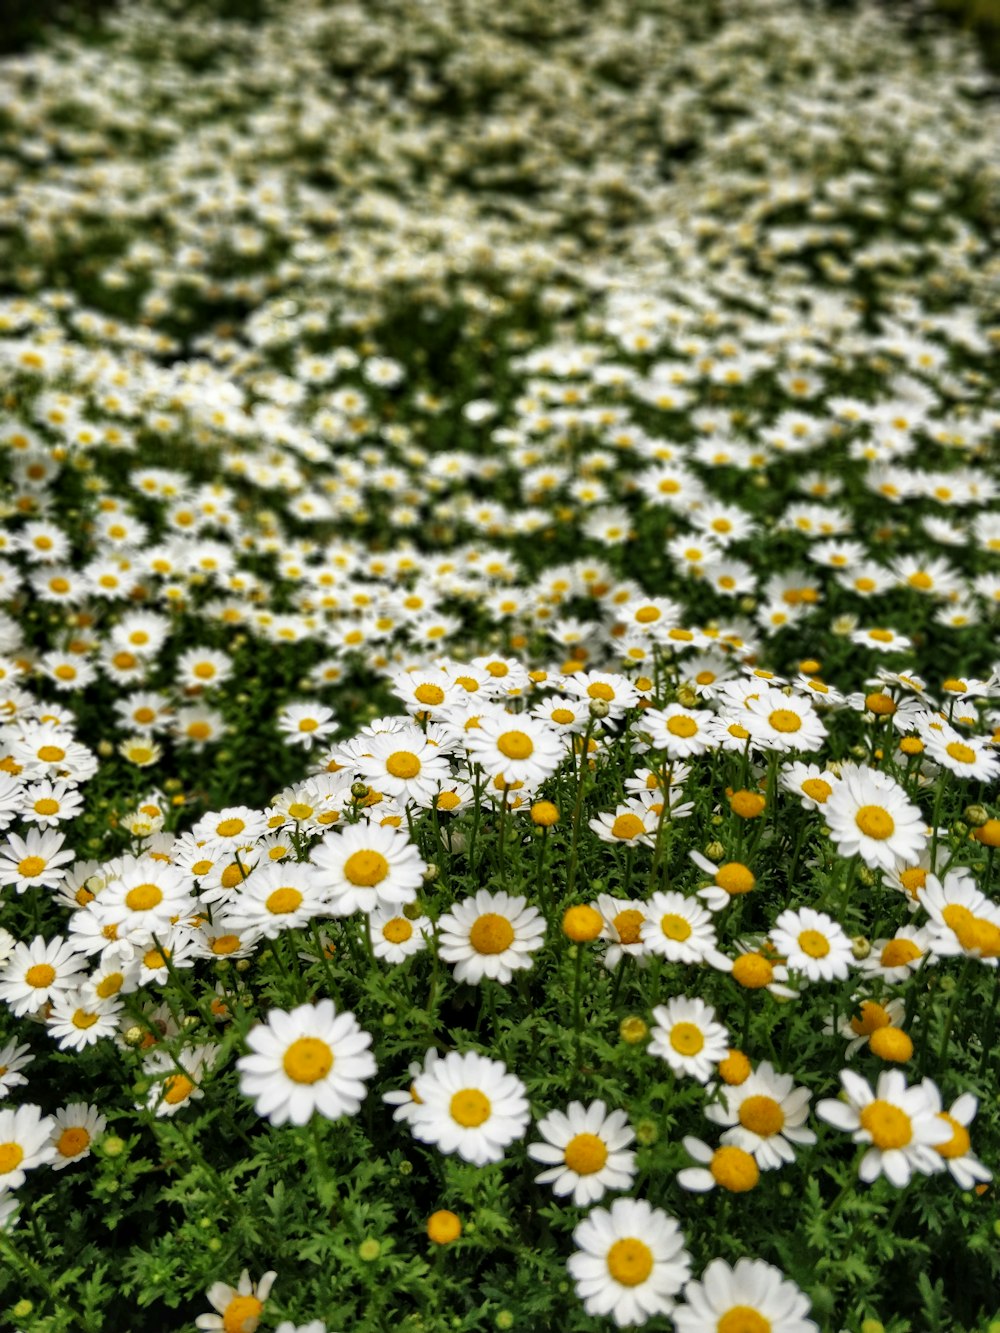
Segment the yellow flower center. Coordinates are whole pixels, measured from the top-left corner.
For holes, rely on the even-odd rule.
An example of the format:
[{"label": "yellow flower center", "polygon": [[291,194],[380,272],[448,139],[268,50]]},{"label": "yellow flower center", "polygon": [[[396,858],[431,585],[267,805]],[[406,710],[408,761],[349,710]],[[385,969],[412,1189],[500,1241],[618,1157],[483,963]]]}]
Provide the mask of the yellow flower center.
[{"label": "yellow flower center", "polygon": [[719,1320],[716,1327],[716,1333],[771,1333],[773,1326],[771,1321],[762,1315],[754,1308],[743,1305],[738,1305],[730,1308]]},{"label": "yellow flower center", "polygon": [[880,962],[883,967],[890,968],[898,967],[908,964],[922,955],[922,950],[911,940],[903,938],[889,940],[880,953]]},{"label": "yellow flower center", "polygon": [[444,791],[439,793],[436,803],[438,808],[447,811],[455,809],[461,802],[461,798],[456,792],[450,791]]},{"label": "yellow flower center", "polygon": [[633,945],[639,943],[641,935],[641,929],[644,919],[644,914],[636,909],[625,909],[617,914],[613,919],[613,923],[621,944],[626,945]]},{"label": "yellow flower center", "polygon": [[237,1296],[228,1303],[224,1312],[222,1325],[223,1333],[252,1333],[256,1329],[259,1317],[263,1309],[263,1303],[254,1296]]},{"label": "yellow flower center", "polygon": [[856,825],[865,836],[878,840],[884,840],[891,837],[895,830],[895,822],[890,813],[881,806],[873,805],[865,805],[858,809],[855,818]]},{"label": "yellow flower center", "polygon": [[344,864],[344,875],[349,882],[359,887],[373,887],[383,881],[389,873],[389,863],[381,853],[369,850],[364,850],[353,853]]},{"label": "yellow flower center", "polygon": [[288,806],[288,813],[291,818],[297,821],[304,820],[310,818],[314,812],[314,807],[302,802],[294,802]]},{"label": "yellow flower center", "polygon": [[600,1171],[605,1165],[608,1155],[607,1147],[599,1136],[586,1132],[575,1135],[565,1147],[565,1163],[568,1168],[580,1175],[589,1175]]},{"label": "yellow flower center", "polygon": [[732,862],[721,865],[714,876],[715,884],[730,895],[737,896],[750,892],[754,887],[756,882],[755,877],[747,866],[737,862]]},{"label": "yellow flower center", "polygon": [[43,745],[37,752],[37,758],[46,763],[56,763],[60,762],[65,758],[66,754],[65,750],[55,745]]},{"label": "yellow flower center", "polygon": [[98,1014],[89,1012],[79,1008],[74,1011],[71,1021],[74,1027],[81,1030],[88,1029],[98,1022]]},{"label": "yellow flower center", "polygon": [[630,1287],[638,1286],[648,1279],[653,1269],[653,1254],[649,1247],[640,1239],[633,1237],[626,1237],[615,1242],[608,1251],[606,1262],[611,1277],[622,1285]]},{"label": "yellow flower center", "polygon": [[445,692],[438,686],[431,683],[422,683],[415,689],[414,696],[417,702],[430,706],[440,705],[445,700]]},{"label": "yellow flower center", "polygon": [[334,1064],[334,1055],[330,1047],[324,1040],[313,1037],[300,1037],[291,1043],[285,1052],[283,1059],[283,1067],[286,1074],[292,1081],[302,1084],[314,1084],[328,1075]]},{"label": "yellow flower center", "polygon": [[575,716],[571,710],[564,708],[555,708],[551,714],[551,720],[559,725],[569,725],[573,723]]},{"label": "yellow flower center", "polygon": [[170,1105],[177,1105],[183,1103],[194,1092],[195,1085],[191,1079],[185,1075],[179,1074],[173,1074],[166,1079],[164,1085],[164,1101]]},{"label": "yellow flower center", "polygon": [[73,1158],[81,1154],[90,1145],[90,1134],[84,1127],[69,1127],[64,1130],[57,1141],[56,1146],[58,1153],[67,1158]]},{"label": "yellow flower center", "polygon": [[189,738],[198,741],[208,739],[211,734],[211,727],[206,721],[195,720],[187,725],[186,733]]},{"label": "yellow flower center", "polygon": [[802,727],[802,720],[798,714],[789,709],[778,709],[771,712],[769,716],[769,723],[774,730],[784,733],[795,733]]},{"label": "yellow flower center", "polygon": [[801,785],[801,790],[805,795],[819,804],[824,804],[832,793],[832,786],[824,780],[819,778],[808,778]]},{"label": "yellow flower center", "polygon": [[667,720],[667,729],[671,734],[681,738],[688,738],[696,734],[698,728],[695,719],[682,715],[676,715]]},{"label": "yellow flower center", "polygon": [[760,989],[770,984],[774,978],[774,971],[772,963],[762,955],[757,953],[745,953],[734,961],[732,975],[738,984],[748,989]]},{"label": "yellow flower center", "polygon": [[631,813],[627,813],[616,817],[611,829],[611,833],[613,837],[624,840],[631,840],[645,833],[645,825],[639,817]]},{"label": "yellow flower center", "polygon": [[245,826],[245,821],[239,818],[235,817],[223,820],[217,825],[216,831],[218,836],[226,838],[231,838],[236,836],[244,830]]},{"label": "yellow flower center", "polygon": [[18,867],[19,874],[26,878],[31,878],[41,874],[45,870],[46,862],[44,858],[37,856],[28,856],[20,861]]},{"label": "yellow flower center", "polygon": [[125,897],[125,904],[131,911],[145,911],[157,907],[163,899],[162,890],[156,885],[152,883],[143,883],[130,890]]},{"label": "yellow flower center", "polygon": [[811,958],[824,958],[830,951],[830,945],[828,939],[821,932],[814,930],[807,930],[800,933],[798,937],[798,943],[801,950]]},{"label": "yellow flower center", "polygon": [[759,1181],[759,1170],[752,1155],[735,1146],[725,1145],[716,1150],[709,1165],[709,1170],[716,1182],[723,1188],[734,1193],[741,1193],[753,1189]]},{"label": "yellow flower center", "polygon": [[18,1143],[12,1142],[0,1143],[0,1175],[8,1174],[16,1169],[24,1158],[24,1151]]},{"label": "yellow flower center", "polygon": [[[654,606],[647,605],[639,608],[635,614],[635,619],[638,623],[645,624],[652,623],[659,619],[662,613]],[[661,485],[661,491],[664,486]]]},{"label": "yellow flower center", "polygon": [[310,733],[318,729],[319,724],[317,720],[307,717],[299,720],[298,725],[298,730],[303,733]]},{"label": "yellow flower center", "polygon": [[946,747],[947,754],[957,762],[968,765],[975,763],[977,756],[975,750],[968,746],[960,742],[951,742]]},{"label": "yellow flower center", "polygon": [[211,941],[210,948],[213,954],[219,956],[226,956],[238,950],[240,946],[240,940],[238,936],[234,934],[223,934]]},{"label": "yellow flower center", "polygon": [[871,1136],[874,1146],[884,1152],[906,1146],[912,1140],[912,1123],[906,1112],[884,1100],[876,1099],[860,1111],[860,1124]]},{"label": "yellow flower center", "polygon": [[51,985],[56,977],[56,970],[48,963],[33,964],[25,974],[25,980],[28,985],[37,988],[45,988]]},{"label": "yellow flower center", "polygon": [[678,1022],[672,1028],[669,1035],[670,1044],[677,1053],[683,1056],[695,1056],[704,1048],[704,1037],[702,1032],[696,1024],[688,1022]]},{"label": "yellow flower center", "polygon": [[784,1126],[785,1116],[778,1102],[767,1095],[754,1095],[745,1099],[739,1109],[739,1121],[743,1127],[763,1138],[779,1133]]},{"label": "yellow flower center", "polygon": [[124,975],[120,972],[113,972],[108,974],[96,985],[95,990],[98,997],[102,999],[110,998],[119,992],[124,981]]},{"label": "yellow flower center", "polygon": [[613,688],[608,684],[601,682],[595,682],[588,686],[587,693],[590,698],[602,700],[606,702],[614,701],[615,695]]},{"label": "yellow flower center", "polygon": [[522,731],[512,730],[501,734],[497,739],[497,747],[504,756],[513,760],[524,760],[530,757],[534,750],[534,745],[530,737]]},{"label": "yellow flower center", "polygon": [[397,778],[405,780],[415,777],[421,771],[421,761],[416,755],[408,751],[399,751],[391,754],[386,761],[386,768],[389,774]]},{"label": "yellow flower center", "polygon": [[873,1001],[864,1001],[860,1007],[860,1014],[850,1020],[850,1026],[855,1033],[860,1036],[870,1036],[873,1032],[890,1024],[892,1020],[884,1007]]},{"label": "yellow flower center", "polygon": [[295,888],[290,886],[282,886],[270,893],[265,903],[267,910],[273,914],[287,914],[295,912],[301,905],[303,901],[303,894]]},{"label": "yellow flower center", "polygon": [[970,1151],[970,1137],[966,1128],[962,1125],[947,1112],[940,1112],[937,1117],[943,1121],[952,1129],[952,1138],[944,1143],[935,1145],[935,1149],[942,1158],[960,1158]]},{"label": "yellow flower center", "polygon": [[660,925],[665,937],[675,941],[683,941],[689,938],[692,932],[691,924],[679,914],[667,913],[661,917]]},{"label": "yellow flower center", "polygon": [[466,1128],[474,1128],[484,1123],[491,1114],[492,1109],[490,1099],[478,1089],[466,1088],[458,1091],[452,1096],[449,1106],[451,1116],[458,1124]]},{"label": "yellow flower center", "polygon": [[400,944],[410,939],[413,933],[413,928],[410,922],[404,917],[394,917],[385,923],[382,928],[383,937],[391,944]]},{"label": "yellow flower center", "polygon": [[515,937],[514,931],[508,919],[496,913],[487,913],[478,917],[471,928],[469,938],[471,946],[480,954],[494,955],[504,952],[511,944]]},{"label": "yellow flower center", "polygon": [[[41,798],[35,802],[33,807],[36,813],[43,816],[50,816],[58,813],[60,807],[59,802],[51,798]],[[26,873],[23,870],[23,861],[22,864],[22,873]],[[30,858],[37,860],[41,858]],[[38,870],[32,873],[39,873]]]}]

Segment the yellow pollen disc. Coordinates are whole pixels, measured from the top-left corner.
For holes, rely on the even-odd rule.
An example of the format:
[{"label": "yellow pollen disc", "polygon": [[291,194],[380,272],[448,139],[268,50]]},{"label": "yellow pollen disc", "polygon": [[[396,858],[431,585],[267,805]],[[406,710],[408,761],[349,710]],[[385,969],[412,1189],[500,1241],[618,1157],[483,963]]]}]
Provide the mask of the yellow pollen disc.
[{"label": "yellow pollen disc", "polygon": [[56,977],[56,970],[48,963],[40,963],[30,967],[25,974],[24,979],[28,985],[37,988],[45,988],[51,985]]},{"label": "yellow pollen disc", "polygon": [[[457,684],[470,693],[475,692],[480,688],[480,683],[476,678],[468,676],[459,676],[455,678]],[[421,702],[429,702],[426,700],[421,700]],[[419,690],[416,695],[419,697]],[[430,687],[435,689],[438,687]]]},{"label": "yellow pollen disc", "polygon": [[309,718],[304,718],[299,720],[298,725],[298,731],[305,733],[309,733],[317,730],[319,724],[315,719]]},{"label": "yellow pollen disc", "polygon": [[478,953],[490,955],[502,953],[510,946],[515,937],[513,928],[507,918],[495,913],[488,913],[478,917],[471,929],[469,937],[470,944]]},{"label": "yellow pollen disc", "polygon": [[790,709],[778,709],[771,712],[769,716],[769,723],[774,730],[783,733],[793,733],[801,729],[802,723],[800,716]]},{"label": "yellow pollen disc", "polygon": [[749,738],[750,733],[743,727],[739,724],[731,724],[728,728],[728,733],[737,739],[745,740]]},{"label": "yellow pollen disc", "polygon": [[860,1124],[871,1136],[874,1146],[883,1151],[901,1148],[907,1145],[912,1140],[912,1124],[909,1116],[901,1109],[884,1100],[876,1099],[860,1111]]},{"label": "yellow pollen disc", "polygon": [[924,571],[916,571],[908,577],[907,581],[910,587],[920,590],[928,590],[933,587],[933,578]]},{"label": "yellow pollen disc", "polygon": [[890,1024],[892,1019],[884,1007],[873,1001],[866,1001],[861,1004],[859,1016],[850,1019],[850,1027],[859,1036],[870,1036],[873,1032]]},{"label": "yellow pollen disc", "polygon": [[267,910],[273,914],[286,914],[296,912],[303,902],[303,894],[295,888],[290,886],[282,886],[270,893],[265,903]]},{"label": "yellow pollen disc", "polygon": [[451,1098],[449,1109],[452,1119],[465,1128],[475,1128],[484,1123],[491,1114],[492,1109],[490,1099],[478,1089],[467,1088],[458,1091]]},{"label": "yellow pollen disc", "polygon": [[648,1279],[653,1269],[653,1255],[649,1247],[640,1238],[628,1237],[616,1241],[608,1251],[606,1262],[609,1273],[614,1280],[625,1286],[632,1287],[640,1285]]},{"label": "yellow pollen disc", "polygon": [[819,804],[825,804],[832,792],[832,786],[824,780],[819,778],[808,778],[801,785],[802,793]]},{"label": "yellow pollen disc", "polygon": [[551,714],[551,720],[559,725],[569,725],[573,723],[575,716],[571,710],[563,708],[555,708]]},{"label": "yellow pollen disc", "polygon": [[640,623],[645,624],[652,623],[660,619],[661,613],[658,608],[651,606],[643,606],[635,614],[635,620]]},{"label": "yellow pollen disc", "polygon": [[951,742],[946,746],[946,750],[949,756],[957,762],[969,765],[975,763],[977,756],[975,750],[968,746],[960,742]]},{"label": "yellow pollen disc", "polygon": [[101,933],[105,938],[111,941],[117,940],[118,936],[118,927],[117,923],[109,923],[102,927]]},{"label": "yellow pollen disc", "polygon": [[54,745],[43,745],[37,752],[37,758],[46,763],[57,763],[65,759],[66,753],[64,749]]},{"label": "yellow pollen disc", "polygon": [[297,821],[310,818],[314,812],[314,808],[306,803],[298,802],[294,802],[288,806],[288,812],[290,817]]},{"label": "yellow pollen disc", "polygon": [[234,1297],[228,1304],[224,1312],[222,1325],[223,1333],[249,1333],[256,1328],[258,1318],[264,1308],[262,1302],[252,1295]]},{"label": "yellow pollen disc", "polygon": [[645,826],[639,817],[631,813],[627,813],[616,817],[611,829],[611,833],[613,837],[624,840],[630,840],[645,833]]},{"label": "yellow pollen disc", "polygon": [[15,1170],[23,1159],[24,1153],[20,1145],[14,1142],[0,1143],[0,1175],[5,1175]]},{"label": "yellow pollen disc", "polygon": [[173,1074],[164,1081],[164,1095],[163,1100],[170,1105],[177,1105],[185,1101],[194,1090],[195,1085],[191,1079],[181,1074]]},{"label": "yellow pollen disc", "polygon": [[313,1037],[301,1037],[292,1042],[286,1050],[283,1059],[283,1067],[286,1074],[292,1081],[302,1084],[313,1084],[327,1076],[334,1065],[334,1055],[328,1044],[323,1040]]},{"label": "yellow pollen disc", "polygon": [[143,883],[130,890],[125,897],[125,904],[131,911],[145,911],[157,907],[163,899],[163,892],[157,885],[150,883]]},{"label": "yellow pollen disc", "polygon": [[683,738],[688,738],[696,734],[698,727],[695,720],[682,714],[668,718],[667,729],[672,735]]},{"label": "yellow pollen disc", "polygon": [[704,1037],[697,1025],[689,1022],[679,1022],[674,1025],[669,1034],[670,1044],[677,1053],[683,1056],[695,1056],[704,1048]]},{"label": "yellow pollen disc", "polygon": [[417,702],[429,706],[438,706],[445,700],[445,692],[438,686],[431,683],[423,683],[416,688],[413,695]]},{"label": "yellow pollen disc", "polygon": [[49,586],[52,591],[59,594],[63,594],[69,591],[71,585],[66,579],[59,577],[55,577],[49,581]]},{"label": "yellow pollen disc", "polygon": [[918,867],[912,867],[902,871],[899,875],[900,882],[910,896],[916,898],[919,890],[925,887],[928,870]]},{"label": "yellow pollen disc", "polygon": [[895,822],[890,813],[881,806],[873,805],[865,805],[858,810],[855,817],[856,825],[864,835],[877,840],[884,840],[891,837],[895,830]]},{"label": "yellow pollen disc", "polygon": [[779,1104],[773,1098],[763,1095],[755,1095],[745,1099],[739,1109],[739,1121],[743,1127],[763,1138],[779,1133],[784,1126],[785,1116]]},{"label": "yellow pollen disc", "polygon": [[239,818],[234,817],[222,821],[217,825],[216,832],[219,837],[230,838],[238,836],[245,828],[245,821]]},{"label": "yellow pollen disc", "polygon": [[55,674],[61,681],[69,681],[75,679],[77,675],[76,669],[68,664],[64,664],[55,667]]},{"label": "yellow pollen disc", "polygon": [[410,922],[404,917],[394,917],[385,923],[382,928],[383,937],[391,944],[400,944],[409,940],[413,933],[413,928]]},{"label": "yellow pollen disc", "polygon": [[661,928],[665,936],[669,939],[680,942],[689,938],[692,932],[691,924],[679,914],[667,913],[662,916],[660,922]]},{"label": "yellow pollen disc", "polygon": [[970,1137],[966,1128],[962,1125],[947,1112],[940,1112],[937,1117],[944,1121],[952,1130],[952,1138],[944,1143],[935,1145],[936,1152],[944,1158],[957,1158],[965,1156],[970,1150]]},{"label": "yellow pollen disc", "polygon": [[880,953],[880,962],[883,967],[892,968],[903,966],[922,956],[922,950],[911,940],[903,938],[889,940]]},{"label": "yellow pollen disc", "polygon": [[351,854],[344,866],[344,875],[349,882],[359,887],[373,887],[384,880],[389,873],[389,862],[381,853],[369,850],[362,850]]},{"label": "yellow pollen disc", "polygon": [[197,741],[209,739],[211,733],[211,728],[209,724],[203,721],[196,720],[188,724],[186,729],[186,733],[189,738]]},{"label": "yellow pollen disc", "polygon": [[165,966],[166,960],[163,952],[158,949],[153,949],[146,952],[143,959],[144,964],[149,970],[157,971]]},{"label": "yellow pollen disc", "polygon": [[750,892],[755,886],[756,880],[751,871],[743,863],[734,862],[721,865],[714,876],[715,884],[730,895],[737,896]]},{"label": "yellow pollen disc", "polygon": [[872,1054],[885,1061],[904,1063],[912,1058],[914,1048],[911,1038],[901,1029],[891,1025],[885,1025],[872,1033],[869,1044],[869,1048]]},{"label": "yellow pollen disc", "polygon": [[399,751],[391,754],[386,761],[386,769],[391,776],[405,780],[415,777],[421,771],[421,761],[416,755],[408,751]]},{"label": "yellow pollen disc", "polygon": [[456,792],[450,791],[441,791],[438,796],[436,803],[438,808],[447,811],[455,809],[461,802],[461,798]]},{"label": "yellow pollen disc", "polygon": [[608,1155],[607,1147],[599,1136],[586,1132],[575,1135],[565,1147],[565,1163],[568,1168],[580,1175],[589,1175],[600,1171],[605,1165]]},{"label": "yellow pollen disc", "polygon": [[64,1130],[57,1141],[56,1146],[57,1150],[63,1157],[72,1158],[81,1154],[90,1145],[90,1135],[84,1127],[71,1127]]},{"label": "yellow pollen disc", "polygon": [[512,730],[501,734],[497,739],[497,747],[501,754],[515,761],[528,759],[534,751],[534,745],[530,737],[522,731]]},{"label": "yellow pollen disc", "polygon": [[223,888],[230,889],[234,888],[242,882],[244,875],[240,867],[237,863],[230,863],[223,871],[220,877],[220,883]]},{"label": "yellow pollen disc", "polygon": [[625,909],[617,914],[612,921],[618,934],[619,940],[622,945],[633,945],[639,943],[644,916],[642,912],[636,909]]},{"label": "yellow pollen disc", "polygon": [[730,1308],[718,1321],[715,1333],[771,1333],[773,1326],[771,1321],[751,1306],[737,1305]]},{"label": "yellow pollen disc", "polygon": [[212,953],[218,956],[226,956],[236,951],[240,946],[240,940],[238,936],[234,934],[224,934],[211,941],[210,948]]},{"label": "yellow pollen disc", "polygon": [[602,682],[595,682],[588,686],[587,693],[590,698],[602,700],[606,702],[614,701],[615,695],[613,688],[607,684]]},{"label": "yellow pollen disc", "polygon": [[725,1145],[716,1150],[709,1165],[709,1170],[716,1182],[723,1188],[731,1192],[740,1193],[753,1189],[759,1181],[759,1170],[752,1155],[735,1146]]},{"label": "yellow pollen disc", "polygon": [[216,668],[211,662],[202,662],[197,664],[193,668],[193,674],[200,679],[210,679],[214,677],[216,673]]},{"label": "yellow pollen disc", "polygon": [[74,1013],[71,1020],[73,1026],[80,1030],[84,1030],[88,1029],[98,1022],[98,1015],[78,1008]]},{"label": "yellow pollen disc", "polygon": [[113,972],[104,977],[95,987],[96,995],[102,999],[110,998],[119,992],[124,981],[124,975],[120,972]]},{"label": "yellow pollen disc", "polygon": [[45,870],[46,862],[44,858],[37,856],[28,856],[20,861],[18,865],[19,874],[25,878],[32,878],[39,875]]},{"label": "yellow pollen disc", "polygon": [[155,711],[151,708],[145,706],[136,709],[133,715],[133,720],[141,725],[148,724],[154,721],[156,716]]},{"label": "yellow pollen disc", "polygon": [[813,930],[807,930],[800,933],[798,937],[798,944],[803,953],[812,958],[821,958],[830,953],[830,945],[828,939],[821,932]]},{"label": "yellow pollen disc", "polygon": [[959,904],[949,904],[943,909],[942,916],[945,923],[955,934],[963,948],[973,947],[972,941],[977,919],[969,909]]},{"label": "yellow pollen disc", "polygon": [[884,629],[875,628],[869,631],[869,637],[877,642],[890,643],[894,637],[892,632]]},{"label": "yellow pollen disc", "polygon": [[742,955],[734,961],[732,975],[738,984],[748,989],[760,989],[770,984],[774,978],[774,969],[769,960],[757,953],[748,953]]}]

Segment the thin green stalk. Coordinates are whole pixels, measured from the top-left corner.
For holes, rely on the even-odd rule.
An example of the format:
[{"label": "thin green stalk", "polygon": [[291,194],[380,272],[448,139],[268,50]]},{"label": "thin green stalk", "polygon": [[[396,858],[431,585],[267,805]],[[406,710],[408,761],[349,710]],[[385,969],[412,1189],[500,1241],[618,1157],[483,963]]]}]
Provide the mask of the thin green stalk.
[{"label": "thin green stalk", "polygon": [[951,1000],[937,1057],[937,1074],[943,1070],[952,1030],[957,1013],[959,1002],[966,990],[968,975],[974,959],[970,956],[966,956]]}]

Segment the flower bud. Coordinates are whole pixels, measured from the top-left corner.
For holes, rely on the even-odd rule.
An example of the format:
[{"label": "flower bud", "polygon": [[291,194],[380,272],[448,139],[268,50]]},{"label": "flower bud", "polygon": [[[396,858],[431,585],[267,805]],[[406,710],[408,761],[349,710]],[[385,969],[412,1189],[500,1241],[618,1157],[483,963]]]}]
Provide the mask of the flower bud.
[{"label": "flower bud", "polygon": [[860,961],[868,957],[871,952],[871,942],[864,936],[859,935],[853,938],[851,942],[851,948],[852,954],[855,960]]},{"label": "flower bud", "polygon": [[963,818],[967,824],[975,828],[980,828],[987,824],[989,817],[988,811],[981,805],[968,805],[963,812]]},{"label": "flower bud", "polygon": [[590,701],[589,708],[589,712],[592,719],[599,720],[605,719],[609,716],[610,708],[608,702],[602,699],[595,698]]}]

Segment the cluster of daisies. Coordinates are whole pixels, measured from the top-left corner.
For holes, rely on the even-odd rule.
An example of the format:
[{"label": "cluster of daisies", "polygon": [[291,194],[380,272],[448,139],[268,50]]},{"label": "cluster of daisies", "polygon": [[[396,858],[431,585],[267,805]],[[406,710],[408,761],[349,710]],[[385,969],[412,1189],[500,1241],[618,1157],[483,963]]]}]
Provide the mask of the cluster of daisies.
[{"label": "cluster of daisies", "polygon": [[[836,1162],[873,1191],[989,1190],[997,1145],[971,1142],[995,1128],[990,1063],[999,970],[1000,528],[995,441],[997,102],[969,44],[929,27],[917,49],[874,3],[823,20],[791,0],[605,2],[266,3],[258,22],[215,21],[144,0],[109,15],[98,46],[66,35],[0,65],[0,902],[0,1248],[16,1245],[36,1191],[90,1180],[110,1130],[135,1124],[152,1144],[219,1108],[259,1139],[355,1118],[389,1155],[412,1147],[436,1199],[435,1169],[502,1165],[509,1188],[542,1186],[577,1223],[559,1253],[586,1314],[628,1325],[668,1316],[680,1333],[813,1333],[808,1275],[703,1243],[694,1194],[763,1195]],[[563,1010],[576,1083],[550,1096],[538,1060],[498,1059],[504,1017],[544,1012]],[[684,1164],[646,1169],[633,1078],[679,1099]],[[279,1278],[213,1283],[199,1328],[254,1333]],[[588,1093],[583,1046],[623,1013],[620,1082]],[[427,1015],[408,1045],[369,1012],[372,994]],[[465,1246],[459,1214],[439,1208],[426,1226],[433,1247]],[[797,1061],[786,1036],[815,1028],[816,1061]],[[329,1319],[279,1324],[279,1333],[326,1333]]]}]

